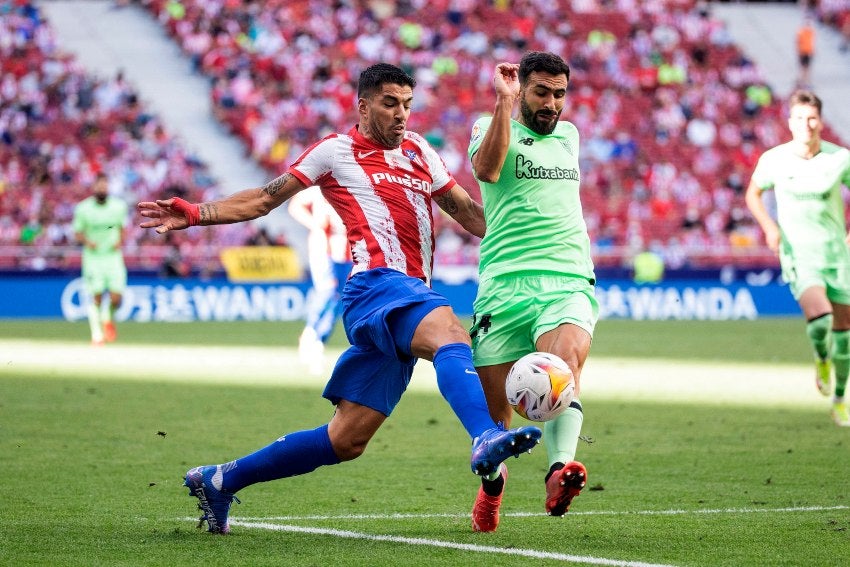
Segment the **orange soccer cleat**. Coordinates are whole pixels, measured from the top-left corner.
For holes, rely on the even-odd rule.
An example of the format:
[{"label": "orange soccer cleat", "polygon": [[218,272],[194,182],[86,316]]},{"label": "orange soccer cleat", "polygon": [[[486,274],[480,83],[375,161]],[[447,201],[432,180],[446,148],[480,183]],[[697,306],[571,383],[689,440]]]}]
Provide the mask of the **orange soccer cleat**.
[{"label": "orange soccer cleat", "polygon": [[103,333],[104,331],[104,342],[114,342],[117,337],[117,333],[115,325],[113,321],[108,321],[104,323]]},{"label": "orange soccer cleat", "polygon": [[554,472],[546,482],[546,510],[549,515],[556,516],[563,516],[568,510],[573,498],[577,496],[587,483],[587,472],[585,466],[577,461],[571,461],[561,469]]},{"label": "orange soccer cleat", "polygon": [[[491,532],[495,531],[499,523],[499,510],[504,492],[504,485],[502,491],[498,496],[491,496],[485,493],[483,487],[480,487],[472,511],[472,529],[476,532]],[[502,462],[501,467],[501,474],[504,481],[506,482],[508,474],[506,465]]]}]

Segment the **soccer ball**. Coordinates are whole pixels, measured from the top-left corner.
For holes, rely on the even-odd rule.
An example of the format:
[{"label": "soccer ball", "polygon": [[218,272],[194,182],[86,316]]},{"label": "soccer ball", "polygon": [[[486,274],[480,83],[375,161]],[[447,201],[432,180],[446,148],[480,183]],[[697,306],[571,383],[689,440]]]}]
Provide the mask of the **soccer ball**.
[{"label": "soccer ball", "polygon": [[544,352],[533,352],[522,357],[513,366],[508,374],[505,385],[508,402],[518,414],[527,419],[540,422],[548,421],[555,418],[567,408],[573,400],[575,392],[575,383],[573,375],[567,364],[558,356]]}]

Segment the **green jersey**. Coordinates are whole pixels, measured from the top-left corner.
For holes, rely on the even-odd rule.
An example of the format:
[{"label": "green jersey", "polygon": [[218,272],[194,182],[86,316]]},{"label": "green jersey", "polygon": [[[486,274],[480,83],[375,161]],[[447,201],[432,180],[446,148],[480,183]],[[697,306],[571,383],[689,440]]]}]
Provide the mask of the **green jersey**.
[{"label": "green jersey", "polygon": [[[579,192],[579,133],[572,123],[560,121],[551,135],[540,135],[511,119],[510,143],[499,181],[495,183],[480,182],[486,222],[486,234],[481,243],[479,273],[480,279],[518,272],[547,272],[580,277],[595,281],[594,269],[590,254],[590,241],[583,216]],[[474,125],[468,150],[470,158],[478,150],[492,119],[488,117],[479,119]]]},{"label": "green jersey", "polygon": [[88,241],[96,243],[96,247],[92,249],[87,246],[83,248],[83,263],[94,262],[107,258],[121,257],[121,250],[116,246],[120,243],[122,231],[128,219],[128,206],[123,200],[109,196],[104,204],[98,204],[94,197],[89,197],[81,202],[75,207],[73,219],[73,230],[77,233],[82,233]]},{"label": "green jersey", "polygon": [[794,154],[791,143],[782,144],[766,151],[759,160],[752,176],[753,183],[763,190],[774,190],[777,213],[777,223],[780,228],[783,254],[793,259],[794,263],[818,266],[827,266],[845,262],[847,257],[845,210],[841,192],[842,184],[850,187],[850,151],[833,143],[821,142],[820,153],[809,159],[804,159]]}]

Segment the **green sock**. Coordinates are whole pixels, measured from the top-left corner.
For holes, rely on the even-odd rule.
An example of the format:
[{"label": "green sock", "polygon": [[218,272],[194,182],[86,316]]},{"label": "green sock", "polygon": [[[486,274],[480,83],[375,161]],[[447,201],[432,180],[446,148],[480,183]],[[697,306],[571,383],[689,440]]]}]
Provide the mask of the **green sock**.
[{"label": "green sock", "polygon": [[105,323],[112,321],[114,314],[116,310],[110,301],[107,305],[105,310],[103,311],[102,318],[102,322]]},{"label": "green sock", "polygon": [[807,322],[806,329],[806,333],[810,341],[817,356],[822,360],[828,359],[830,352],[830,346],[831,330],[833,319],[833,315],[828,313]]},{"label": "green sock", "polygon": [[550,467],[556,463],[566,463],[574,460],[583,419],[583,413],[581,404],[578,399],[574,399],[569,408],[556,418],[544,424],[544,431],[543,438],[546,448]]},{"label": "green sock", "polygon": [[[500,473],[501,466],[497,471],[491,475],[482,477],[482,487],[485,493],[486,494],[492,496],[498,496],[504,491],[505,480]],[[496,478],[489,478],[493,476]]]},{"label": "green sock", "polygon": [[87,312],[91,335],[92,342],[103,342],[103,333],[100,318],[100,306],[95,304],[94,301],[88,304]]},{"label": "green sock", "polygon": [[497,480],[501,475],[501,467],[498,467],[494,472],[489,475],[483,475],[481,478],[484,480],[491,482]]},{"label": "green sock", "polygon": [[834,338],[832,353],[836,383],[835,388],[835,396],[840,397],[844,396],[848,379],[848,375],[850,375],[850,330],[833,331],[833,340]]}]

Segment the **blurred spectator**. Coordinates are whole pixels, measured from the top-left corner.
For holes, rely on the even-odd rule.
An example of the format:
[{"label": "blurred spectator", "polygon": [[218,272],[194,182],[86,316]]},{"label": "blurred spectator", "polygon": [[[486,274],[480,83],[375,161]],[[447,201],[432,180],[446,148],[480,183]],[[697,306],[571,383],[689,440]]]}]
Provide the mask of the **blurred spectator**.
[{"label": "blurred spectator", "polygon": [[279,236],[274,238],[269,232],[269,229],[265,226],[257,228],[252,228],[244,244],[248,246],[268,246],[285,245],[285,239]]},{"label": "blurred spectator", "polygon": [[633,278],[634,282],[639,284],[646,283],[658,283],[662,281],[664,276],[664,261],[661,255],[649,249],[645,249],[634,256],[632,267],[633,269]]},{"label": "blurred spectator", "polygon": [[703,147],[712,146],[715,141],[717,132],[715,123],[704,118],[698,117],[689,121],[686,130],[687,138],[690,143],[698,147]]},{"label": "blurred spectator", "polygon": [[815,53],[815,30],[812,21],[808,15],[803,20],[796,34],[796,47],[799,65],[799,71],[796,85],[800,88],[808,88],[811,84],[811,74],[810,70],[812,61]]},{"label": "blurred spectator", "polygon": [[26,245],[33,245],[36,241],[37,237],[41,235],[43,231],[42,226],[37,217],[31,216],[29,219],[21,228],[18,239],[19,243]]},{"label": "blurred spectator", "polygon": [[190,275],[191,271],[181,253],[179,246],[173,242],[171,238],[169,238],[170,234],[166,234],[166,243],[167,251],[162,260],[159,272],[160,277],[167,278],[184,278]]},{"label": "blurred spectator", "polygon": [[[182,187],[185,198],[198,198],[219,193],[205,165],[189,154],[169,135],[163,124],[141,106],[135,91],[121,72],[106,80],[86,75],[74,59],[58,46],[52,30],[34,3],[22,0],[13,4],[4,1],[0,6],[4,11],[0,23],[0,181],[0,217],[19,228],[14,240],[10,240],[11,230],[0,231],[0,246],[21,242],[33,247],[28,257],[39,266],[76,268],[80,264],[79,251],[72,247],[64,253],[53,251],[54,247],[69,246],[73,241],[71,223],[74,204],[85,196],[96,175],[104,172],[110,179],[110,192],[128,201],[156,198],[174,186]],[[135,265],[157,259],[161,256],[148,250],[143,258],[139,243],[142,234],[132,226],[128,234],[128,263]],[[11,263],[18,266],[28,265],[28,259],[17,256]]]}]

